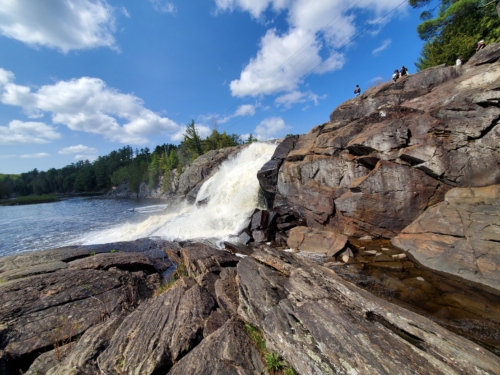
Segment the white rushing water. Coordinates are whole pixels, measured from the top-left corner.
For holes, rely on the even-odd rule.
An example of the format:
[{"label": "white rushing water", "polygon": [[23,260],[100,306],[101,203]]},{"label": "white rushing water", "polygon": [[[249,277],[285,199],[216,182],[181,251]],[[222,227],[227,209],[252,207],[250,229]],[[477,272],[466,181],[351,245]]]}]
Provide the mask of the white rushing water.
[{"label": "white rushing water", "polygon": [[169,212],[152,216],[141,223],[125,224],[90,235],[84,240],[84,244],[92,244],[134,240],[139,238],[157,236],[172,240],[182,240],[206,238],[221,240],[228,239],[241,231],[255,208],[259,207],[259,183],[256,176],[259,169],[271,158],[276,146],[271,144],[263,143],[254,143],[244,149],[235,157],[222,163],[218,171],[202,185],[196,200],[198,202],[208,198],[208,203],[200,206],[185,204],[176,208],[170,208]]}]

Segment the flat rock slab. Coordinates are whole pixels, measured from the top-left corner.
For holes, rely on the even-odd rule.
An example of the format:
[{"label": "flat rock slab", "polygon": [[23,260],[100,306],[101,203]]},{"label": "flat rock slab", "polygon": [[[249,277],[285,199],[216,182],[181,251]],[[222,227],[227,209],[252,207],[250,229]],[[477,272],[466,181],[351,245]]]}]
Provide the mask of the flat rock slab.
[{"label": "flat rock slab", "polygon": [[[238,265],[240,296],[239,313],[253,324],[263,329],[269,350],[277,352],[300,374],[418,374],[423,375],[450,374],[500,374],[500,358],[471,342],[450,332],[426,318],[382,300],[343,280],[332,271],[319,265],[297,260],[294,255],[267,248],[261,248],[270,258],[274,256],[275,260],[263,264],[261,256],[258,262],[250,257],[243,259]],[[289,267],[289,277],[272,266],[276,263],[287,263]]]},{"label": "flat rock slab", "polygon": [[103,253],[76,260],[69,263],[69,269],[92,269],[107,270],[113,267],[124,270],[131,271],[136,271],[140,270],[147,271],[150,273],[156,272],[153,261],[148,257],[140,253]]},{"label": "flat rock slab", "polygon": [[345,248],[348,240],[347,236],[305,227],[304,226],[292,228],[290,231],[287,243],[291,248],[300,250],[301,251],[319,253],[325,254],[330,257],[335,255]]},{"label": "flat rock slab", "polygon": [[397,237],[393,238],[392,243],[408,252],[419,262],[425,266],[435,270],[458,276],[475,283],[484,285],[500,292],[500,184],[482,188],[458,188],[450,190],[445,197],[445,201],[429,209],[408,226]]}]

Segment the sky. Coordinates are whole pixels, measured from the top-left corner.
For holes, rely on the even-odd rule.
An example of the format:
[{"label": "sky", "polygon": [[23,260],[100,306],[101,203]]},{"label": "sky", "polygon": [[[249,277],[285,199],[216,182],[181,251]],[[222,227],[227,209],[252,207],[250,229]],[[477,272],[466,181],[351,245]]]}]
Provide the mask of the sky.
[{"label": "sky", "polygon": [[182,140],[186,125],[194,120],[201,136],[209,135],[215,123],[219,132],[236,133],[245,139],[251,134],[261,140],[306,133],[315,126],[327,122],[330,114],[338,105],[352,97],[356,83],[364,90],[382,81],[389,81],[393,71],[404,65],[413,73],[423,44],[416,32],[420,11],[413,9],[403,0],[34,0],[0,0],[0,173],[10,174],[61,167],[82,160],[94,160],[126,145],[141,149],[165,143],[177,143]]}]

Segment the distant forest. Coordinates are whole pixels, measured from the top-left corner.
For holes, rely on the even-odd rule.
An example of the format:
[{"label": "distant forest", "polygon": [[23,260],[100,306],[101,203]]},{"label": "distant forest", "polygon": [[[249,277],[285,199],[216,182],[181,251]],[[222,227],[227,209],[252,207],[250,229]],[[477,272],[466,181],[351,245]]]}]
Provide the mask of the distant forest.
[{"label": "distant forest", "polygon": [[[112,186],[128,181],[132,191],[138,192],[140,184],[145,181],[150,187],[154,187],[158,184],[160,175],[170,179],[170,172],[174,169],[181,171],[183,166],[187,165],[199,156],[209,151],[238,145],[243,143],[238,134],[219,133],[215,127],[207,138],[201,140],[193,120],[187,127],[183,140],[179,145],[167,144],[159,145],[152,151],[148,148],[134,149],[130,146],[125,146],[105,156],[100,156],[94,161],[79,161],[58,169],[53,168],[46,171],[38,171],[37,169],[17,175],[0,174],[0,199],[9,197],[13,194],[17,196],[38,195],[56,193],[87,193],[108,191]],[[251,135],[245,143],[250,143],[257,140]]]}]

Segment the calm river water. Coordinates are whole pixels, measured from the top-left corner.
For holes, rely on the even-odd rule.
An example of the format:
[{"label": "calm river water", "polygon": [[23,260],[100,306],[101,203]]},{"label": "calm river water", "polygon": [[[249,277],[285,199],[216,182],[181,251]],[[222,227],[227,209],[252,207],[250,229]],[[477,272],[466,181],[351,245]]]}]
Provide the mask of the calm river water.
[{"label": "calm river water", "polygon": [[126,224],[132,224],[141,222],[153,215],[162,213],[167,207],[166,201],[151,200],[105,199],[98,197],[83,197],[63,200],[59,202],[51,203],[0,207],[0,256],[11,255],[15,253],[53,248],[73,244],[81,244],[92,235],[101,231]]}]

